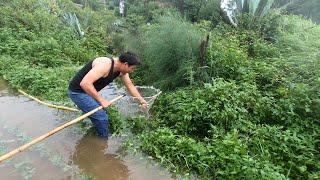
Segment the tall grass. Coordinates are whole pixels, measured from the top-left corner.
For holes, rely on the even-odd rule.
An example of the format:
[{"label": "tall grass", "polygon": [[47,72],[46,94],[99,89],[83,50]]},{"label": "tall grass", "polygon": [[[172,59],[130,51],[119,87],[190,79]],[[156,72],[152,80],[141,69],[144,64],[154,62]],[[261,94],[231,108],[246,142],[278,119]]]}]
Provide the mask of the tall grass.
[{"label": "tall grass", "polygon": [[159,22],[160,23],[148,26],[141,34],[139,39],[130,39],[128,48],[136,50],[140,56],[143,64],[144,64],[143,71],[148,73],[144,78],[147,84],[153,84],[164,89],[176,89],[174,88],[185,86],[189,84],[188,79],[188,74],[185,73],[185,69],[193,68],[197,63],[199,56],[199,47],[203,34],[193,25],[185,21],[178,16],[173,15],[163,16],[159,18]]}]

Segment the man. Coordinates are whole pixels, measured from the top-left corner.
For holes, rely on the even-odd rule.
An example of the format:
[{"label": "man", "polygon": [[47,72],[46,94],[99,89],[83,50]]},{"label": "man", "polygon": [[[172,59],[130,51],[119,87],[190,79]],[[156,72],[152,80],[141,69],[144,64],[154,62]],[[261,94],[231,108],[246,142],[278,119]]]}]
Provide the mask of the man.
[{"label": "man", "polygon": [[[105,108],[111,105],[111,103],[102,97],[98,92],[110,83],[116,78],[120,76],[122,81],[131,95],[137,98],[141,105],[145,108],[148,106],[147,102],[143,99],[138,91],[133,84],[129,76],[129,73],[135,70],[140,63],[138,58],[136,54],[129,52],[121,54],[119,58],[115,58],[99,57],[91,61],[84,66],[74,77],[70,82],[69,87],[68,94],[72,101],[85,113],[90,111],[100,106]],[[103,110],[100,110],[95,113],[89,117],[97,130],[98,136],[108,138],[108,127],[109,125],[107,113]]]},{"label": "man", "polygon": [[125,7],[124,0],[120,0],[119,3],[119,8],[120,16],[123,17],[124,17],[124,9]]}]

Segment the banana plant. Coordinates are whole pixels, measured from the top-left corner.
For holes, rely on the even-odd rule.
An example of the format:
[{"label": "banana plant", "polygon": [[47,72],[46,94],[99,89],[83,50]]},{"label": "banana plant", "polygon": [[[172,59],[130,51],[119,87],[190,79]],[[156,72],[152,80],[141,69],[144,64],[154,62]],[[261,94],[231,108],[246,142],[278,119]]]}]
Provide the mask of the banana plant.
[{"label": "banana plant", "polygon": [[64,13],[62,16],[64,20],[70,27],[74,29],[74,30],[80,38],[83,38],[85,33],[83,32],[85,31],[82,31],[80,23],[75,13],[67,12],[68,13]]},{"label": "banana plant", "polygon": [[226,15],[229,21],[233,26],[237,27],[237,21],[236,17],[241,14],[249,14],[251,22],[253,22],[260,19],[264,16],[270,11],[272,6],[274,2],[274,0],[221,0],[221,6],[220,4],[221,9]]}]

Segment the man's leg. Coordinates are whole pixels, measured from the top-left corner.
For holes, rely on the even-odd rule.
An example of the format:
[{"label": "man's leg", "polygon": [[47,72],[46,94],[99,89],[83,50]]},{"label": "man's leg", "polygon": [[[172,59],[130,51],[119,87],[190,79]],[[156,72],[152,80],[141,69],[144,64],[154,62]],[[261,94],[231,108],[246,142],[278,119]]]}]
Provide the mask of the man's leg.
[{"label": "man's leg", "polygon": [[[98,136],[106,138],[108,137],[108,131],[109,125],[107,113],[103,110],[100,110],[90,116],[90,119],[95,126],[96,130],[97,130]],[[99,105],[100,107],[100,104]]]},{"label": "man's leg", "polygon": [[[68,94],[72,101],[85,113],[86,113],[100,106],[100,104],[90,96],[88,94],[84,93],[80,93],[69,91]],[[100,110],[93,114],[94,115],[89,116],[90,119],[94,125],[98,134],[98,136],[106,138],[108,137],[108,127],[109,125],[107,113],[103,110]]]}]

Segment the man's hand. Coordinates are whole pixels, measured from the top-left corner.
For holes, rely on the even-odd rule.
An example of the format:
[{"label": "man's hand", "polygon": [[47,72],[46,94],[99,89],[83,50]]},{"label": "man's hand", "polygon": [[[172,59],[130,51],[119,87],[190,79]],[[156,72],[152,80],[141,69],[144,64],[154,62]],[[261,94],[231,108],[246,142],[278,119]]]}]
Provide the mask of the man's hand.
[{"label": "man's hand", "polygon": [[104,99],[103,100],[102,99],[100,103],[103,108],[106,108],[110,106],[111,104],[112,103]]},{"label": "man's hand", "polygon": [[140,106],[141,106],[145,109],[147,109],[149,105],[148,104],[144,99],[140,101]]},{"label": "man's hand", "polygon": [[140,94],[136,87],[133,84],[130,78],[128,73],[126,73],[122,75],[121,78],[124,84],[130,93],[134,98],[137,98],[137,102],[138,101],[140,102],[140,106],[141,106],[145,109],[149,108],[148,107],[148,104],[143,98]]}]

